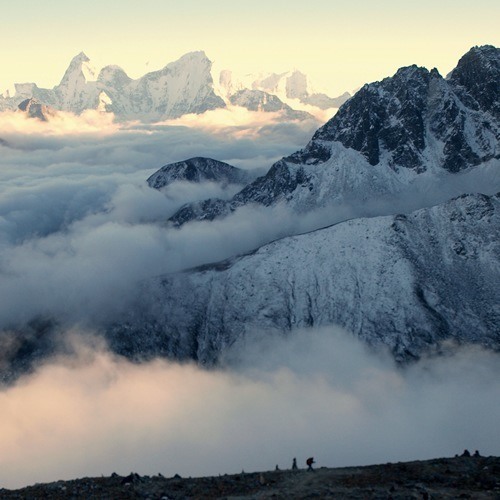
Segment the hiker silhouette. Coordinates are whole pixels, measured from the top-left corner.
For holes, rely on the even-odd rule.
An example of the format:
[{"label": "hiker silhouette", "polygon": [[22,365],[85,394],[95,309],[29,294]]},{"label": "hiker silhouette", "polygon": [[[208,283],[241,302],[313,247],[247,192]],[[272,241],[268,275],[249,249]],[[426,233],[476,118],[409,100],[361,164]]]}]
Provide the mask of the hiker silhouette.
[{"label": "hiker silhouette", "polygon": [[314,470],[312,466],[315,462],[313,457],[311,457],[306,460],[306,463],[308,467],[307,471],[312,471]]}]

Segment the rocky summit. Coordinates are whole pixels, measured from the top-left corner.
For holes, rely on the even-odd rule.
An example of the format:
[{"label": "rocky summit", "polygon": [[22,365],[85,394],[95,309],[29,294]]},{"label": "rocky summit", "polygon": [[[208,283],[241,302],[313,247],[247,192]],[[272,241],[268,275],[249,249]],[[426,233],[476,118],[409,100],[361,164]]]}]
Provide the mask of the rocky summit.
[{"label": "rocky summit", "polygon": [[38,119],[42,121],[48,121],[52,117],[56,116],[57,112],[52,108],[41,103],[35,99],[31,98],[23,101],[19,104],[18,109],[23,112],[29,117]]},{"label": "rocky summit", "polygon": [[44,498],[59,499],[156,499],[160,500],[213,499],[241,500],[246,499],[356,499],[365,498],[402,500],[410,499],[498,499],[500,495],[500,459],[496,457],[459,457],[420,461],[391,463],[370,466],[334,468],[320,467],[311,472],[304,469],[293,470],[287,469],[268,471],[196,478],[183,478],[178,475],[168,478],[160,474],[153,476],[142,476],[134,472],[124,477],[114,473],[109,477],[86,478],[35,485],[16,490],[0,489],[0,496],[4,499],[40,499]]},{"label": "rocky summit", "polygon": [[474,47],[466,54],[461,58],[457,66],[450,74],[449,80],[457,90],[461,89],[473,99],[469,101],[471,106],[489,112],[498,120],[500,119],[500,85],[498,84],[500,77],[500,66],[499,49],[490,45],[479,47]]},{"label": "rocky summit", "polygon": [[240,169],[226,163],[208,158],[196,157],[184,161],[172,163],[164,166],[148,178],[147,182],[150,187],[157,189],[161,189],[169,185],[174,182],[182,181],[193,182],[214,182],[225,186],[231,184],[236,184],[244,185],[248,183],[252,180],[253,176],[251,172]]}]

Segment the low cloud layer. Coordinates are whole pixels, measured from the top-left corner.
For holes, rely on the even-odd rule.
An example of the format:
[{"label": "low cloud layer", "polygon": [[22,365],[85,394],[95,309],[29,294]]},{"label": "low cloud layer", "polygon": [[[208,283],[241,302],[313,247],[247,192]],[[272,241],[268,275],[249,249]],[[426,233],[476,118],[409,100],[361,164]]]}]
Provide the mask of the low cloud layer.
[{"label": "low cloud layer", "polygon": [[0,392],[0,483],[11,488],[39,481],[135,471],[139,473],[189,476],[273,469],[276,464],[289,469],[294,456],[303,467],[306,457],[314,455],[319,466],[342,466],[449,456],[468,448],[486,455],[500,453],[497,419],[500,409],[500,366],[499,355],[475,349],[451,350],[445,358],[424,360],[402,371],[395,367],[389,356],[369,352],[363,344],[339,329],[297,331],[292,338],[256,335],[251,342],[235,348],[223,370],[204,371],[193,366],[158,361],[145,365],[134,365],[115,358],[105,352],[81,347],[79,359],[61,359],[45,366],[32,376],[20,380],[16,386]]}]

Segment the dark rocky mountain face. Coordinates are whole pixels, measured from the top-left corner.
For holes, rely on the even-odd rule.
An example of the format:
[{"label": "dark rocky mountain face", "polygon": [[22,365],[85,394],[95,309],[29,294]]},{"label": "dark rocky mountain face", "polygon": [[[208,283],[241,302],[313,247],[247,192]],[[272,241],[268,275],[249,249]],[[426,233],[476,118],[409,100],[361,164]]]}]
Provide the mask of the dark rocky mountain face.
[{"label": "dark rocky mountain face", "polygon": [[420,167],[419,157],[425,146],[425,127],[422,115],[426,108],[426,97],[431,76],[427,70],[413,66],[400,69],[394,77],[385,79],[382,83],[366,85],[340,109],[338,114],[324,126],[316,132],[308,148],[296,155],[291,155],[290,160],[300,162],[324,162],[330,157],[327,145],[321,147],[321,143],[339,141],[346,147],[361,152],[373,166],[379,163],[383,148],[391,152],[394,163],[411,168]]},{"label": "dark rocky mountain face", "polygon": [[[166,165],[160,169],[147,179],[148,186],[157,189],[162,189],[175,182],[181,181],[197,183],[204,182],[213,182],[224,188],[231,186],[243,186],[250,183],[256,176],[253,172],[240,169],[223,162],[208,158],[196,157],[187,160]],[[232,211],[226,200],[213,198],[206,200],[189,203],[180,208],[170,220],[174,225],[179,226],[191,220],[198,219],[212,219],[216,216],[227,215]]]},{"label": "dark rocky mountain face", "polygon": [[245,187],[230,200],[224,200],[213,198],[202,201],[187,204],[180,209],[168,220],[176,226],[180,226],[192,220],[212,220],[219,217],[228,215],[239,207],[249,203],[258,203],[266,206],[270,206],[278,199],[287,193],[293,192],[301,182],[305,181],[305,176],[301,175],[301,171],[294,173],[290,171],[285,162],[282,160],[274,164],[266,175],[259,177]]},{"label": "dark rocky mountain face", "polygon": [[40,103],[37,99],[31,98],[23,101],[19,104],[18,109],[24,113],[31,118],[35,118],[43,121],[47,121],[58,113],[54,109],[49,106]]},{"label": "dark rocky mountain face", "polygon": [[449,79],[451,83],[457,87],[462,87],[466,93],[475,100],[479,109],[489,112],[498,120],[500,120],[500,49],[489,45],[480,47],[474,47],[466,54],[461,58],[457,66],[452,72]]},{"label": "dark rocky mountain face", "polygon": [[[440,167],[452,172],[456,172],[500,155],[493,140],[497,143],[500,137],[498,122],[483,113],[486,109],[470,106],[470,98],[454,91],[454,87],[441,77],[437,71],[413,66],[398,70],[393,77],[365,86],[341,108],[335,117],[317,131],[312,140],[305,149],[286,159],[298,163],[323,163],[331,157],[329,143],[339,142],[346,147],[360,152],[373,166],[385,160],[391,168],[401,167],[414,169],[419,172],[425,171],[436,153],[435,144],[441,142],[443,150],[441,157],[436,158]],[[490,92],[488,98],[495,98]],[[498,94],[495,102],[499,103]]]},{"label": "dark rocky mountain face", "polygon": [[179,227],[188,222],[194,220],[212,220],[217,217],[226,216],[235,211],[231,204],[226,200],[218,198],[210,198],[210,199],[188,203],[181,207],[169,220],[175,227]]}]

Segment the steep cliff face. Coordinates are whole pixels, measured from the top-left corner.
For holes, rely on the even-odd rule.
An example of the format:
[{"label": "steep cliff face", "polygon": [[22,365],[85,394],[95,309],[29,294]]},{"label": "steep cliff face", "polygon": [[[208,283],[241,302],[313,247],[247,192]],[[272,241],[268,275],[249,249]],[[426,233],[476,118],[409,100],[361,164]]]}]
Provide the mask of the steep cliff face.
[{"label": "steep cliff face", "polygon": [[98,104],[99,91],[96,84],[96,73],[88,57],[82,52],[73,58],[60,83],[53,89],[58,110],[59,109],[76,113],[80,113],[87,109],[95,109]]},{"label": "steep cliff face", "polygon": [[[436,183],[443,173],[459,173],[491,161],[496,166],[500,165],[500,126],[497,115],[500,76],[497,69],[500,64],[500,50],[493,47],[474,48],[461,59],[449,81],[442,78],[437,71],[413,66],[402,68],[392,77],[365,86],[341,107],[336,115],[316,132],[305,148],[281,160],[271,167],[267,175],[246,187],[224,206],[219,203],[204,202],[208,209],[201,218],[208,219],[229,213],[244,204],[259,203],[267,206],[280,202],[286,203],[294,210],[301,212],[323,207],[340,200],[350,199],[354,203],[375,199],[381,195],[397,194],[420,181],[419,175],[429,179],[434,176]],[[185,206],[180,213],[173,216],[172,221],[176,224],[187,222]]]},{"label": "steep cliff face", "polygon": [[310,233],[283,239],[264,246],[250,254],[185,272],[161,277],[144,285],[144,302],[137,305],[129,319],[109,330],[108,338],[114,350],[131,357],[147,357],[159,354],[183,359],[190,358],[212,365],[237,338],[270,329],[287,332],[297,327],[339,324],[373,345],[388,345],[398,360],[408,360],[450,338],[462,343],[476,343],[495,349],[500,349],[500,290],[500,196],[465,195],[442,205],[408,214],[367,219],[356,219]]}]

